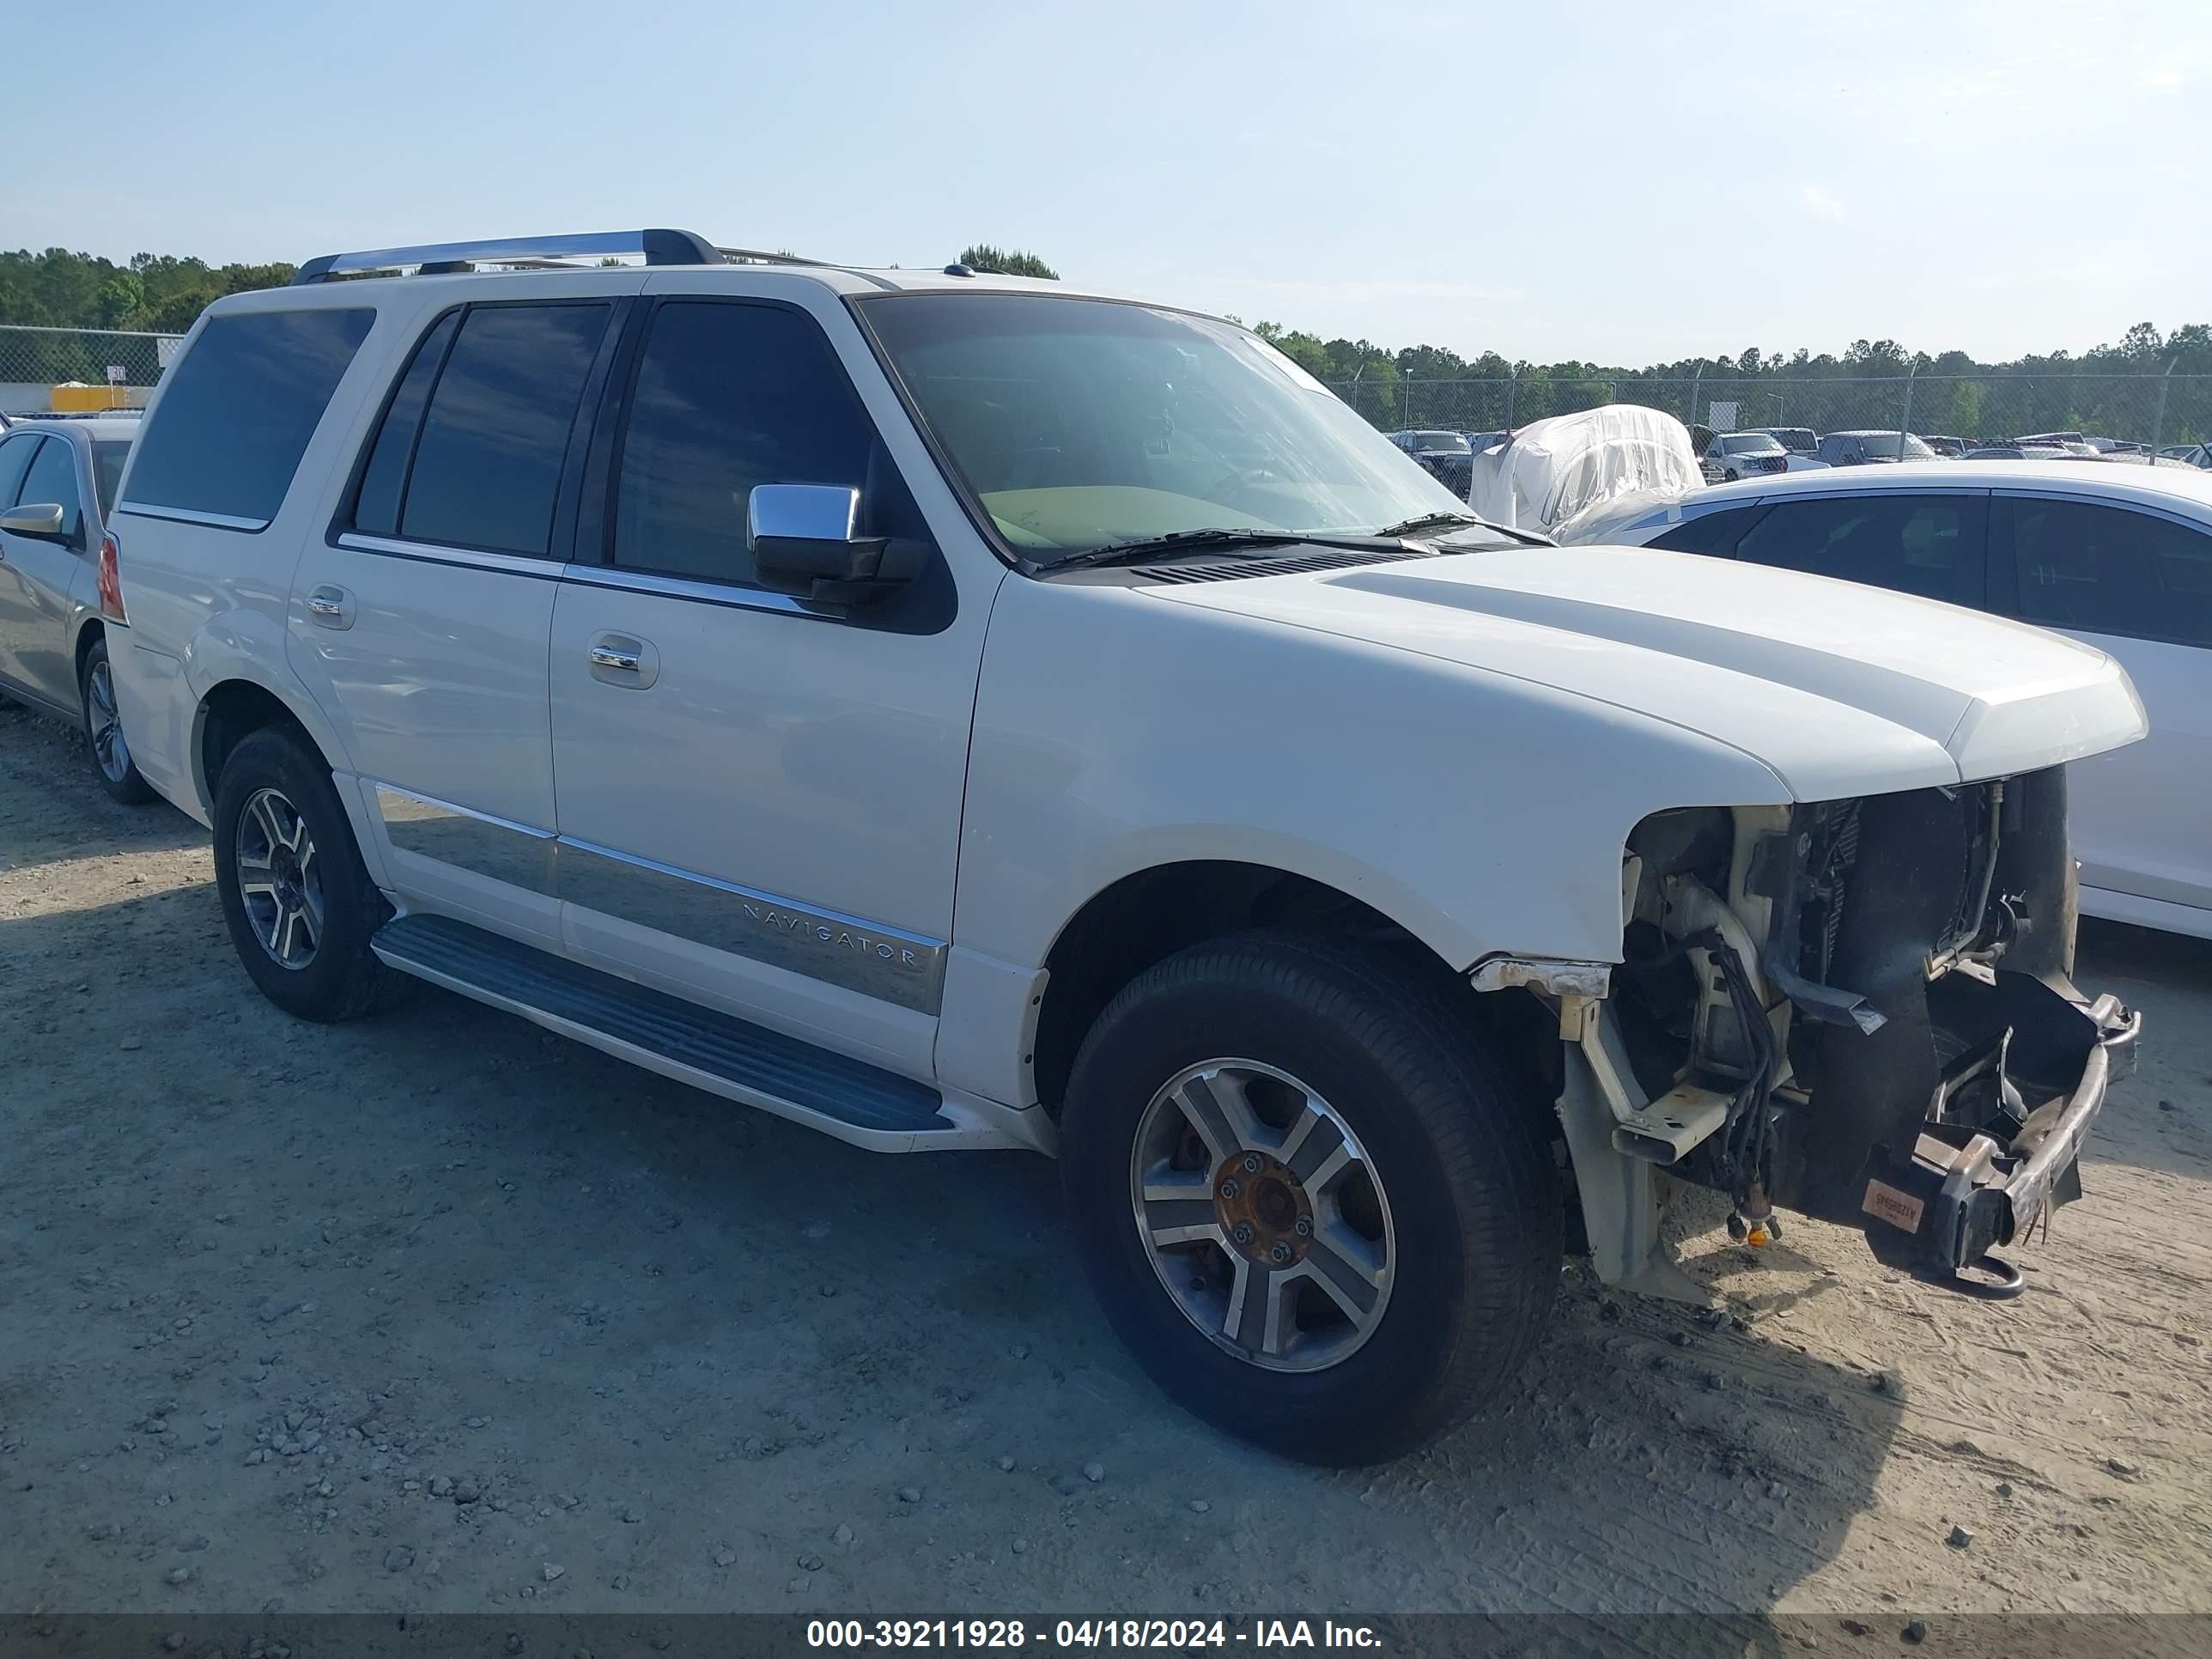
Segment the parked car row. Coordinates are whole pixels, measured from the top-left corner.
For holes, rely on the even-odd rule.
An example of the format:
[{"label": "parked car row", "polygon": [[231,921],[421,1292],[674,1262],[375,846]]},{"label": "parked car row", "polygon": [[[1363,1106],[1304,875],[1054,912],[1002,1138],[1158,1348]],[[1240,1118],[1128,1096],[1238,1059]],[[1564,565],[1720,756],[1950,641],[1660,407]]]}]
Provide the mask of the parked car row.
[{"label": "parked car row", "polygon": [[[2148,445],[2094,437],[2071,431],[2043,433],[1999,441],[1884,429],[1852,429],[1820,434],[1808,428],[1760,428],[1716,433],[1702,427],[1692,428],[1697,456],[1708,483],[1723,483],[1766,473],[1940,459],[2102,459],[2154,465],[2174,460],[2212,470],[2212,446],[2195,444],[2165,447],[2154,458]],[[1457,494],[1465,495],[1471,459],[1512,434],[1425,428],[1393,432],[1389,438]]]},{"label": "parked car row", "polygon": [[[1771,1243],[1781,1207],[1858,1227],[1881,1259],[1951,1284],[2075,1194],[2078,1156],[2141,1022],[2073,982],[2069,763],[2112,763],[2144,733],[2142,702],[2112,657],[2050,632],[1820,575],[1844,555],[1674,558],[1637,546],[1573,547],[1486,521],[1283,355],[1233,323],[1018,277],[725,259],[690,233],[659,231],[325,255],[283,289],[227,296],[197,322],[159,387],[110,503],[100,495],[96,431],[9,433],[8,545],[67,554],[45,581],[64,597],[5,659],[57,707],[102,649],[132,774],[211,830],[217,898],[245,973],[273,1004],[310,1022],[353,1018],[426,980],[718,1095],[884,1152],[1013,1146],[1058,1152],[1076,1251],[1109,1318],[1158,1385],[1210,1421],[1295,1457],[1363,1463],[1419,1446],[1499,1394],[1538,1340],[1571,1237],[1607,1285],[1698,1302],[1658,1230],[1657,1172],[1723,1193],[1747,1244]],[[2107,545],[2034,528],[2012,507],[2018,587],[2058,621],[2095,621]],[[1484,452],[1505,495],[1577,499],[1619,456],[1534,441]],[[1990,542],[1991,487],[1899,542],[1960,596]],[[1621,445],[1694,478],[1683,435],[1615,418]],[[1842,475],[1759,475],[1711,493],[1747,506]],[[2186,617],[2197,566],[2178,542],[2162,602]]]},{"label": "parked car row", "polygon": [[[1895,429],[1857,429],[1818,434],[1803,428],[1767,428],[1711,434],[1699,453],[1708,483],[1731,482],[1761,472],[1936,459],[2090,459],[2155,465],[2181,463],[2212,469],[2212,447],[2198,444],[2166,447],[2154,457],[2148,445],[2093,437],[2076,432],[2039,433],[2003,441],[1988,441],[1951,434],[1900,433]],[[1784,452],[1784,465],[1776,465],[1768,441]]]},{"label": "parked car row", "polygon": [[138,418],[118,416],[98,418],[14,418],[0,438],[0,690],[77,726],[84,736],[88,754],[108,793],[128,804],[154,799],[133,763],[118,714],[101,606],[102,585],[107,579],[98,553]]}]

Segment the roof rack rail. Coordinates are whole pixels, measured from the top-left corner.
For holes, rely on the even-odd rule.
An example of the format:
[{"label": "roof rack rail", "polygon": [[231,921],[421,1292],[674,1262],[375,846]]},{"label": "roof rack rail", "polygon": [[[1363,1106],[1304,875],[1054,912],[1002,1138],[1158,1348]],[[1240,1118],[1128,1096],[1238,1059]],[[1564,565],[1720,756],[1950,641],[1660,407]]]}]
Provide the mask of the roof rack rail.
[{"label": "roof rack rail", "polygon": [[[575,259],[603,259],[640,255],[647,265],[697,265],[725,263],[725,253],[693,232],[663,228],[506,239],[398,247],[323,255],[307,261],[296,270],[292,285],[319,284],[333,276],[362,272],[409,270],[436,273],[469,270],[478,263],[544,268]],[[748,260],[788,258],[785,256],[744,253]]]},{"label": "roof rack rail", "polygon": [[830,263],[784,251],[776,252],[730,247],[720,247],[715,250],[729,263],[819,266]]}]

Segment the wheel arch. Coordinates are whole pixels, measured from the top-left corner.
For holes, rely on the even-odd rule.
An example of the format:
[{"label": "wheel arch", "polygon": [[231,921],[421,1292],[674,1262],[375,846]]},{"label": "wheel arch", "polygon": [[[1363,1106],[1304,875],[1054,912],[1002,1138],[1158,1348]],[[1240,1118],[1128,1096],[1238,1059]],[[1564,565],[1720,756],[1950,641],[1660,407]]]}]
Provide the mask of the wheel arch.
[{"label": "wheel arch", "polygon": [[1279,866],[1238,860],[1193,858],[1154,864],[1124,874],[1091,896],[1062,925],[1044,957],[1045,978],[1031,1031],[1030,1067],[1036,1098],[1056,1114],[1079,1047],[1107,1004],[1139,973],[1185,949],[1226,935],[1273,927],[1352,940],[1429,972],[1468,1012],[1471,1036],[1496,1037],[1516,1057],[1539,1062],[1544,1045],[1523,1040],[1518,1015],[1535,1006],[1525,992],[1477,993],[1467,981],[1464,969],[1409,927],[1364,900],[1325,881]]},{"label": "wheel arch", "polygon": [[330,763],[332,751],[294,702],[258,679],[239,676],[219,680],[199,696],[191,738],[191,761],[195,786],[211,811],[223,765],[240,743],[256,732],[276,726],[294,732]]},{"label": "wheel arch", "polygon": [[106,639],[106,620],[98,611],[88,608],[78,622],[72,647],[73,678],[82,697],[87,660],[93,646]]}]

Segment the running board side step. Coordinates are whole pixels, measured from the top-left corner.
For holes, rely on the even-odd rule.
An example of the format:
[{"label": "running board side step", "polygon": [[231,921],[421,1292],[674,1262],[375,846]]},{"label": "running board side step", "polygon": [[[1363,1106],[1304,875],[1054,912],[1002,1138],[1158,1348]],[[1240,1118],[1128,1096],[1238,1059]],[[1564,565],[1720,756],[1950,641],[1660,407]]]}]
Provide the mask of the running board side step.
[{"label": "running board side step", "polygon": [[895,1153],[930,1149],[1048,1148],[1049,1129],[1040,1110],[1018,1111],[979,1100],[956,1100],[926,1084],[450,918],[418,913],[389,921],[371,939],[374,952],[389,967],[511,1013],[665,1077],[808,1126],[865,1149]]}]

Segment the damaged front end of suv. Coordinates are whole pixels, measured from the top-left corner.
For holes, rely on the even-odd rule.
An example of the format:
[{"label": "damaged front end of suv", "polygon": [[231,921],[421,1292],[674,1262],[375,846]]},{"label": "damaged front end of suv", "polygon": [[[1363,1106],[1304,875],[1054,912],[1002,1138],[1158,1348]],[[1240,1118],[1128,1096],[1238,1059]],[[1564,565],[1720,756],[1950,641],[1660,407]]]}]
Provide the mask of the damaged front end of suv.
[{"label": "damaged front end of suv", "polygon": [[2111,1080],[2130,1066],[2140,1018],[2110,996],[2087,997],[2071,983],[2076,886],[2067,842],[2064,766],[2004,779],[1810,804],[1663,811],[1642,821],[1629,837],[1622,866],[1623,959],[1607,974],[1486,963],[1490,982],[1529,984],[1558,1015],[1564,1060],[1559,1109],[1600,1277],[1643,1292],[1704,1299],[1659,1248],[1654,1170],[1728,1194],[1732,1234],[1756,1246],[1778,1237],[1778,1207],[1862,1228],[1882,1261],[1988,1293],[2018,1288],[2018,1273],[1989,1252],[2020,1240],[2080,1191],[2078,1156]]}]

